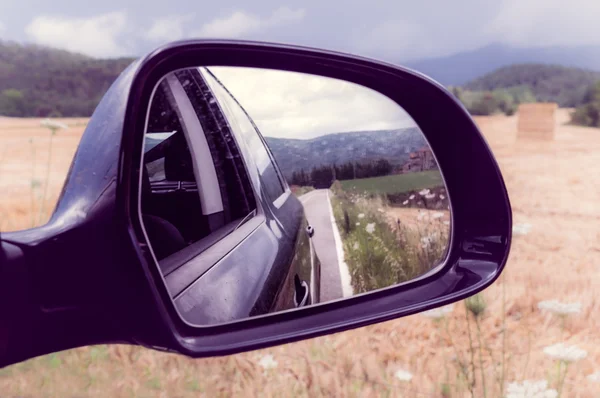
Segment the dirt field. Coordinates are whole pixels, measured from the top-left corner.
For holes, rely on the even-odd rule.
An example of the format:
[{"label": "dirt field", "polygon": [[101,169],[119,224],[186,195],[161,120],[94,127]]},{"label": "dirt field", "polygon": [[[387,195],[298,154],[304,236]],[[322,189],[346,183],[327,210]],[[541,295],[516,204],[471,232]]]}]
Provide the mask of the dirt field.
[{"label": "dirt field", "polygon": [[[102,346],[77,349],[32,360],[0,370],[0,396],[7,396],[278,396],[352,396],[471,397],[467,384],[461,379],[458,362],[472,360],[469,348],[469,329],[476,347],[484,348],[480,357],[477,348],[475,396],[500,397],[499,386],[502,352],[506,352],[504,382],[546,379],[555,388],[557,364],[542,351],[545,347],[562,341],[587,350],[587,357],[568,366],[562,397],[600,397],[600,383],[589,380],[587,375],[600,370],[600,316],[594,316],[600,305],[600,130],[560,125],[553,142],[516,141],[516,117],[495,116],[477,119],[497,158],[507,183],[514,213],[514,224],[530,224],[529,234],[515,236],[507,269],[501,279],[483,293],[487,306],[481,318],[481,336],[478,336],[472,319],[468,329],[463,303],[456,303],[446,322],[436,323],[421,314],[344,333],[230,357],[195,360],[129,346]],[[31,209],[39,209],[37,198],[43,192],[48,154],[49,131],[39,127],[39,120],[0,120],[0,227],[4,230],[26,227],[32,224]],[[66,131],[59,131],[53,139],[48,206],[57,195],[82,128],[74,127]],[[560,320],[537,309],[538,301],[550,299],[581,303],[582,311],[567,318],[562,329]],[[258,362],[264,355],[272,355],[277,364],[275,368],[263,369]],[[401,381],[393,375],[400,368],[413,374],[411,381]],[[559,110],[560,122],[568,120],[567,110]],[[482,362],[486,386],[484,393],[480,371]],[[35,193],[32,207],[32,185]]]},{"label": "dirt field", "polygon": [[[0,193],[0,231],[18,230],[45,223],[53,209],[72,159],[88,119],[58,119],[58,121],[68,125],[69,129],[57,131],[53,137],[49,129],[41,125],[42,119],[21,119],[0,117]],[[44,207],[42,204],[44,196],[46,198]]]}]

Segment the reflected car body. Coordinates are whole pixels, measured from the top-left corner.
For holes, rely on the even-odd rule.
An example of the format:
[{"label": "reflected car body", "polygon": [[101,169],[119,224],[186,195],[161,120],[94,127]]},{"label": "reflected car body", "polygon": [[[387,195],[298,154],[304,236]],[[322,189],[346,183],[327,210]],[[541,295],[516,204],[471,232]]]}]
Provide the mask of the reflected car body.
[{"label": "reflected car body", "polygon": [[[163,131],[146,134],[144,162],[150,186],[142,203],[143,217],[158,217],[177,229],[191,243],[179,250],[172,249],[165,254],[164,236],[148,237],[164,276],[169,291],[182,317],[188,322],[199,325],[217,324],[299,307],[320,301],[320,262],[313,248],[309,228],[302,205],[296,196],[292,194],[256,125],[230,92],[212,75],[211,85],[207,81],[208,72],[204,67],[196,70],[177,73],[176,78],[193,98],[201,122],[209,133],[233,138],[239,151],[230,155],[242,161],[249,178],[243,180],[250,183],[256,208],[215,230],[207,227],[199,208],[194,202],[198,196],[198,187],[192,174],[170,172],[172,181],[165,181],[164,174],[170,168],[156,162],[168,163],[183,162],[176,143],[186,142],[181,131],[170,133]],[[282,191],[272,192],[273,180],[281,183]],[[175,152],[175,157],[161,154],[163,147],[165,152]],[[239,106],[242,112],[232,113],[232,106]],[[255,147],[247,145],[250,136]],[[163,137],[164,141],[158,141],[155,136]],[[224,180],[231,185],[237,182]],[[245,123],[247,129],[239,129]],[[257,158],[261,153],[264,159]]]}]

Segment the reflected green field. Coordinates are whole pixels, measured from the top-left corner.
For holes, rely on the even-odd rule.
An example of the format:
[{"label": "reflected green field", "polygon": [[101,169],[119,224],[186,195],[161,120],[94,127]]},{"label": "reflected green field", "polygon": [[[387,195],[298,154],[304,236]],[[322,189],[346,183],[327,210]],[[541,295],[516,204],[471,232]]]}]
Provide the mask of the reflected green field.
[{"label": "reflected green field", "polygon": [[402,174],[398,174],[378,177],[340,181],[342,188],[346,191],[368,192],[375,193],[398,193],[434,187],[443,185],[441,173],[437,170],[428,170],[430,171],[417,172]]}]

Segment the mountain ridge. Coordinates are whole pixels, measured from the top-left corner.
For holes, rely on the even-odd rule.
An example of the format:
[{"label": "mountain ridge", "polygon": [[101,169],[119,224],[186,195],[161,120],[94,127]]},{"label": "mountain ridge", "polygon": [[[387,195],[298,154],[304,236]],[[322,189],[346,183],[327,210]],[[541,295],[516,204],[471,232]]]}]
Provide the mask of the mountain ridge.
[{"label": "mountain ridge", "polygon": [[339,132],[304,140],[291,138],[264,137],[284,175],[288,178],[294,172],[303,169],[307,173],[314,167],[352,162],[363,162],[373,160],[384,159],[395,165],[401,164],[408,159],[410,152],[427,145],[426,140],[417,127],[397,129],[368,131]]},{"label": "mountain ridge", "polygon": [[484,75],[502,67],[514,64],[534,63],[552,65],[550,64],[600,71],[600,45],[576,46],[521,47],[515,47],[499,43],[493,43],[479,48],[460,52],[446,56],[410,61],[401,64],[431,77],[444,85],[462,85],[476,78]]},{"label": "mountain ridge", "polygon": [[[101,98],[115,79],[135,58],[100,59],[59,49],[32,44],[23,44],[0,40],[0,115],[19,117],[83,117],[90,116]],[[509,65],[534,63],[546,65],[556,65],[600,71],[600,46],[556,47],[543,47],[521,48],[496,43],[473,50],[465,51],[447,56],[400,63],[425,74],[445,85],[465,85],[482,76]],[[562,98],[558,103],[565,104],[573,102]],[[575,96],[581,95],[581,89],[577,89]]]}]

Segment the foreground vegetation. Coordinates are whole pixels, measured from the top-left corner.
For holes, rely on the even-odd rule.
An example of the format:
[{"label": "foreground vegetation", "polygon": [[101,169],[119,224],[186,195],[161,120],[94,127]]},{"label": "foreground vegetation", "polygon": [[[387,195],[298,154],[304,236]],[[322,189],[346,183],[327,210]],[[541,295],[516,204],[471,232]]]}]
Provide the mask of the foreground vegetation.
[{"label": "foreground vegetation", "polygon": [[[331,198],[334,217],[342,236],[345,261],[349,268],[354,293],[363,293],[412,280],[426,273],[439,264],[447,248],[449,235],[449,228],[442,220],[443,213],[439,212],[434,215],[424,212],[415,229],[408,227],[399,219],[391,219],[386,210],[387,205],[385,196],[367,193],[359,194],[345,191],[337,181],[331,189],[332,194]],[[414,192],[412,196],[416,198],[419,194]]]},{"label": "foreground vegetation", "polygon": [[455,87],[451,89],[456,98],[460,100],[472,116],[486,116],[498,113],[504,114],[508,116],[512,115],[517,111],[519,104],[537,102],[536,98],[531,89],[525,85],[513,86],[505,88],[500,88],[490,91],[473,91]]},{"label": "foreground vegetation", "polygon": [[524,87],[529,89],[533,98],[540,102],[555,102],[561,107],[575,107],[584,103],[584,95],[588,88],[600,79],[600,72],[556,65],[532,64],[519,64],[500,68],[495,71],[480,77],[464,85],[464,90],[479,92],[493,92],[497,90],[509,90],[520,87]]},{"label": "foreground vegetation", "polygon": [[600,127],[600,81],[589,88],[585,94],[583,104],[576,109],[572,115],[572,121],[574,124],[592,127]]},{"label": "foreground vegetation", "polygon": [[579,107],[573,118],[573,123],[591,126],[599,126],[597,109],[593,99],[593,88],[600,80],[600,72],[555,65],[529,64],[507,66],[473,80],[462,87],[450,87],[451,91],[465,106],[470,113],[475,116],[484,116],[501,113],[509,116],[515,113],[519,104],[535,102],[554,102],[563,107]]}]

